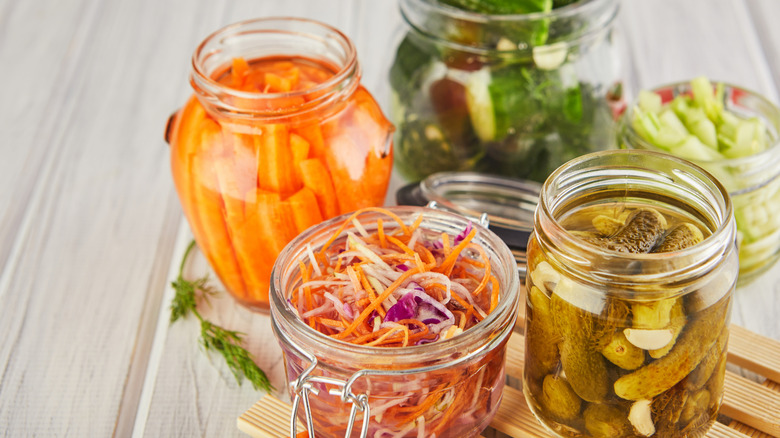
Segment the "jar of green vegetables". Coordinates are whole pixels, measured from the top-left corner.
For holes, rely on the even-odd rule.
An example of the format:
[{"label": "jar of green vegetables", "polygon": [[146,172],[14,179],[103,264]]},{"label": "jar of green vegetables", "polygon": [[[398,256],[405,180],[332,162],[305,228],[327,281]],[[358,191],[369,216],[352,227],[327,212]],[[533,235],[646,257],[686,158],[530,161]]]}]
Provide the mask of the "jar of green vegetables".
[{"label": "jar of green vegetables", "polygon": [[614,21],[619,8],[616,0],[534,1],[400,0],[401,13],[408,27],[398,47],[390,71],[392,117],[396,127],[396,167],[405,178],[417,181],[435,172],[472,170],[542,181],[559,165],[582,154],[614,147],[614,112],[621,107],[620,67]]}]

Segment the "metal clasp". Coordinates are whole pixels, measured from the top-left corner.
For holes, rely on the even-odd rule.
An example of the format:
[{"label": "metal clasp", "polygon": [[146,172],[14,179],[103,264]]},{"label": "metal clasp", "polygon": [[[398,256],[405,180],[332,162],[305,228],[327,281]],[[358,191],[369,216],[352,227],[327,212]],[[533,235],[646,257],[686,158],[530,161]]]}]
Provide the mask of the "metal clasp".
[{"label": "metal clasp", "polygon": [[338,387],[328,390],[329,394],[339,396],[342,402],[352,404],[345,437],[350,438],[358,412],[363,412],[363,420],[360,434],[361,438],[367,438],[370,415],[370,408],[367,394],[356,395],[352,392],[351,387],[357,379],[369,373],[363,370],[356,372],[347,381],[321,376],[312,376],[311,374],[318,364],[316,357],[303,353],[310,361],[309,367],[300,374],[290,385],[294,394],[290,424],[290,433],[293,438],[297,436],[297,414],[302,400],[308,434],[309,438],[314,438],[314,428],[311,407],[309,400],[309,393],[313,392],[316,396],[319,392],[313,384],[320,383]]}]

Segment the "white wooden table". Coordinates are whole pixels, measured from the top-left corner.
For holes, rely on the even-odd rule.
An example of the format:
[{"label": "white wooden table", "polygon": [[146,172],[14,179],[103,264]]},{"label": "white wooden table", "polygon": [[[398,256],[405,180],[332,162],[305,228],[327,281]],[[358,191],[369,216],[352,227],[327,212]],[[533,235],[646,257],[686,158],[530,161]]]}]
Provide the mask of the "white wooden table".
[{"label": "white wooden table", "polygon": [[[394,0],[143,0],[121,1],[81,0],[0,0],[0,367],[0,436],[239,436],[235,418],[260,397],[247,383],[239,387],[218,356],[210,360],[197,345],[198,325],[192,318],[169,326],[170,282],[190,236],[172,184],[163,132],[168,115],[184,103],[190,91],[187,79],[191,52],[206,35],[228,23],[260,16],[294,15],[315,18],[338,27],[355,41],[364,73],[363,82],[387,110],[388,94],[386,75],[401,28],[400,15]],[[627,80],[630,90],[705,75],[758,90],[777,103],[780,84],[780,3],[775,0],[624,0],[618,26],[626,44]],[[210,315],[228,327],[248,332],[248,346],[278,388],[285,388],[278,346],[269,333],[269,317],[248,312],[226,298],[215,302]],[[780,340],[779,264],[772,273],[737,295],[732,322]],[[206,269],[202,257],[189,267],[196,275]],[[403,181],[394,176],[388,201]]]}]

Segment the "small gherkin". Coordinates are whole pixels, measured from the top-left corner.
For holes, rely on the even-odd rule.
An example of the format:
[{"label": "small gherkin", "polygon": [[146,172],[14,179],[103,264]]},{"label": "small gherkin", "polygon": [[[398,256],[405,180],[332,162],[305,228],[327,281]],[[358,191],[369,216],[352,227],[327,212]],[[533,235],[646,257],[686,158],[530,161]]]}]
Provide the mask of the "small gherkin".
[{"label": "small gherkin", "polygon": [[703,359],[709,354],[711,349],[718,348],[717,341],[724,328],[731,301],[727,299],[710,306],[700,312],[695,320],[689,322],[678,338],[673,348],[664,356],[628,374],[622,376],[616,380],[613,386],[615,394],[623,399],[630,400],[650,399],[672,388],[698,366]]},{"label": "small gherkin", "polygon": [[586,238],[585,240],[605,249],[627,253],[647,253],[651,251],[665,231],[667,224],[666,220],[662,214],[656,210],[651,208],[642,208],[633,212],[627,220],[625,225],[616,233],[610,237],[598,238]]},{"label": "small gherkin", "polygon": [[596,402],[603,402],[608,395],[610,383],[606,360],[593,341],[600,338],[594,333],[599,329],[598,316],[590,313],[571,304],[556,294],[552,294],[551,305],[556,329],[562,339],[560,346],[560,361],[568,381],[579,397],[587,401]]},{"label": "small gherkin", "polygon": [[645,360],[645,351],[639,348],[630,343],[622,331],[616,331],[611,338],[610,342],[601,350],[602,354],[611,362],[615,365],[626,370],[634,370],[642,366]]},{"label": "small gherkin", "polygon": [[576,418],[580,412],[582,401],[572,389],[569,383],[561,376],[547,375],[543,381],[542,393],[540,399],[540,403],[546,412],[559,421],[566,421]]},{"label": "small gherkin", "polygon": [[583,413],[586,428],[591,435],[596,438],[607,438],[623,436],[632,429],[627,419],[627,413],[616,406],[606,404],[594,403],[590,403]]},{"label": "small gherkin", "polygon": [[678,225],[671,230],[664,236],[663,240],[652,249],[652,253],[662,253],[675,251],[687,248],[696,245],[704,240],[704,236],[701,230],[693,224],[687,223],[683,223]]}]

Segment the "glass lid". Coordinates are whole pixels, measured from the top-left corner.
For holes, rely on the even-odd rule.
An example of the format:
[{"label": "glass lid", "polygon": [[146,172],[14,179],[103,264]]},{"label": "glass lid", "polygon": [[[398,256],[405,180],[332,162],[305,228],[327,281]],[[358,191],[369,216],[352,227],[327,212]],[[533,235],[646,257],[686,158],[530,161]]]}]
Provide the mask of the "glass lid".
[{"label": "glass lid", "polygon": [[511,249],[519,263],[525,262],[525,252],[529,236],[533,228],[533,217],[542,185],[536,182],[473,172],[443,172],[433,174],[418,183],[413,183],[403,187],[396,193],[396,199],[399,205],[426,205],[435,200],[437,208],[447,209],[477,221],[484,212],[488,215],[490,229],[498,235]]}]

